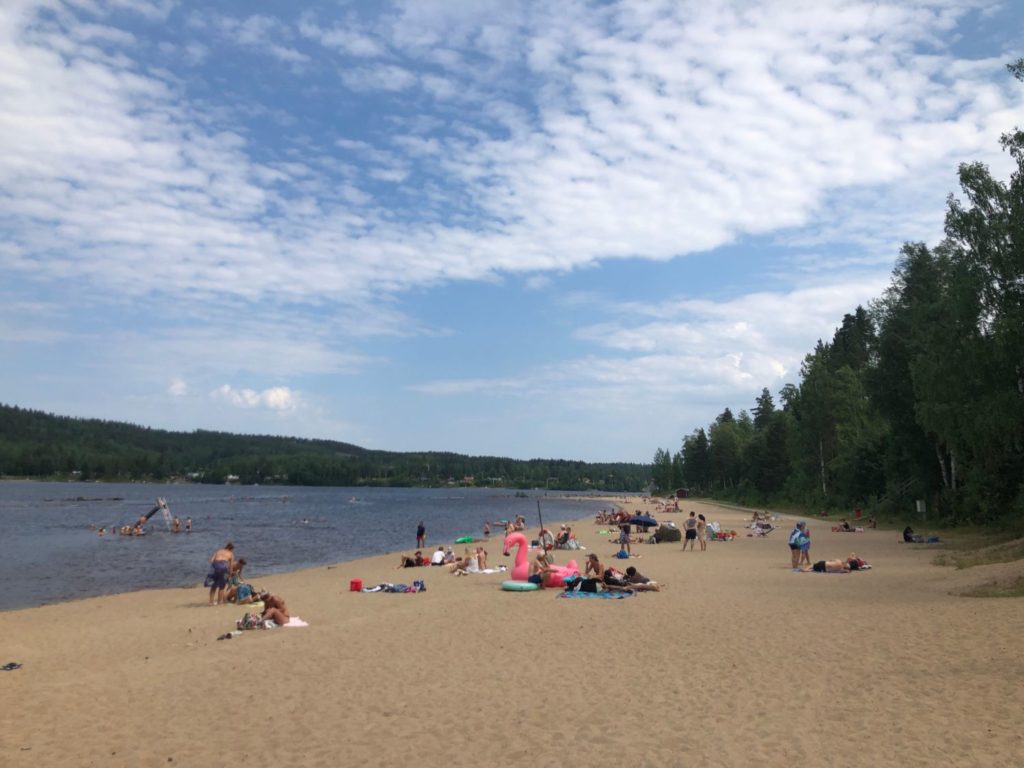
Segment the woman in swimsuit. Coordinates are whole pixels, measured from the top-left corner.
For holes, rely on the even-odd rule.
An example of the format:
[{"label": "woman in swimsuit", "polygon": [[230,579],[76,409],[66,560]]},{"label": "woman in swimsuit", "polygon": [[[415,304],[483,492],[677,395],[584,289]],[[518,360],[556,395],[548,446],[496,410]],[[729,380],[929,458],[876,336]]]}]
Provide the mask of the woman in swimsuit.
[{"label": "woman in swimsuit", "polygon": [[290,620],[290,615],[287,607],[283,599],[278,596],[267,594],[264,597],[264,609],[261,615],[261,619],[265,621],[270,620],[279,626],[287,624]]}]

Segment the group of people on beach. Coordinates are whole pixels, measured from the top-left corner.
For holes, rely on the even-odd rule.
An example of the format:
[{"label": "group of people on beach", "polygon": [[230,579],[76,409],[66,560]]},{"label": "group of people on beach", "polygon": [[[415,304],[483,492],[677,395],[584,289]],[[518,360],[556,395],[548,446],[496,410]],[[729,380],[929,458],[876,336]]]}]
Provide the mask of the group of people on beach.
[{"label": "group of people on beach", "polygon": [[[244,571],[247,561],[243,558],[235,559],[235,548],[233,542],[229,542],[214,552],[209,561],[210,569],[204,584],[209,587],[208,605],[225,605],[230,603],[238,605],[262,604],[262,610],[259,617],[262,626],[283,625],[289,622],[290,614],[283,598],[264,590],[258,590],[251,584],[244,580]],[[274,624],[267,625],[268,620]]]},{"label": "group of people on beach", "polygon": [[855,553],[850,553],[847,557],[822,560],[812,563],[810,559],[810,550],[811,538],[806,521],[798,521],[790,535],[788,543],[791,553],[791,563],[793,571],[835,573],[844,573],[852,571],[871,569],[870,565]]}]

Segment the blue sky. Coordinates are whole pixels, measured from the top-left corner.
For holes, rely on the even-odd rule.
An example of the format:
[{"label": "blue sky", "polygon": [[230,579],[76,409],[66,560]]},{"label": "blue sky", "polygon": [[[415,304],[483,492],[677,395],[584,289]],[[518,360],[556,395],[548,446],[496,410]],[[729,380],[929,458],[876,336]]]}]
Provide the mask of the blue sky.
[{"label": "blue sky", "polygon": [[945,201],[960,162],[981,160],[1006,179],[1009,166],[996,143],[1000,133],[1022,123],[1022,90],[1004,68],[1023,53],[1024,10],[1015,2],[622,2],[192,3],[169,0],[6,0],[0,17],[0,401],[54,412],[184,430],[197,428],[339,439],[372,448],[645,462],[724,409],[750,408],[759,392],[797,381],[801,358],[853,308],[881,295],[903,241],[941,239]]}]

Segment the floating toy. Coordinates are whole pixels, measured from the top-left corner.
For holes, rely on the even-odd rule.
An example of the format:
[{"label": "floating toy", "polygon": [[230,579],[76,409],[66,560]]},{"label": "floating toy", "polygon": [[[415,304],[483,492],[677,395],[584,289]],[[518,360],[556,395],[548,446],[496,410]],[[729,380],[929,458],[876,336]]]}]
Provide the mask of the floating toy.
[{"label": "floating toy", "polygon": [[571,560],[564,566],[551,566],[545,578],[545,586],[551,588],[559,588],[563,587],[567,578],[581,575],[577,564],[575,560]]},{"label": "floating toy", "polygon": [[471,536],[463,536],[455,539],[454,542],[456,544],[472,543],[475,539]]},{"label": "floating toy", "polygon": [[511,572],[511,581],[526,582],[529,574],[529,568],[527,558],[528,540],[523,532],[515,531],[506,536],[504,540],[503,551],[504,556],[509,556],[511,547],[516,547],[515,562],[514,566]]},{"label": "floating toy", "polygon": [[506,591],[518,591],[522,592],[527,591],[534,591],[539,589],[539,585],[528,581],[519,581],[510,580],[502,582],[501,588]]}]

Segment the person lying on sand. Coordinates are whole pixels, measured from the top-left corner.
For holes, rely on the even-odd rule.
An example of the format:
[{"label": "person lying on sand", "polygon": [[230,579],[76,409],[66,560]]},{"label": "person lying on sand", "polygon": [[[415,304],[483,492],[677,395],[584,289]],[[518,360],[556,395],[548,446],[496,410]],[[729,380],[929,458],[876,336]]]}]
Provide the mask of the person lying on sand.
[{"label": "person lying on sand", "polygon": [[847,573],[851,570],[847,562],[843,560],[835,559],[833,560],[824,560],[816,562],[812,565],[801,570],[804,572],[841,573]]},{"label": "person lying on sand", "polygon": [[851,571],[856,570],[866,570],[871,568],[872,566],[862,559],[858,557],[856,553],[850,553],[846,560],[848,566]]},{"label": "person lying on sand", "polygon": [[661,585],[638,572],[635,567],[631,566],[626,569],[625,576],[625,580],[631,589],[638,591],[660,591]]}]

